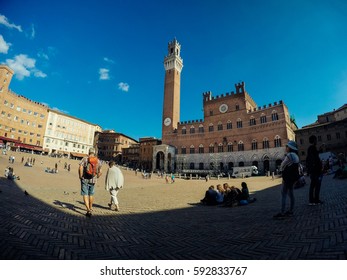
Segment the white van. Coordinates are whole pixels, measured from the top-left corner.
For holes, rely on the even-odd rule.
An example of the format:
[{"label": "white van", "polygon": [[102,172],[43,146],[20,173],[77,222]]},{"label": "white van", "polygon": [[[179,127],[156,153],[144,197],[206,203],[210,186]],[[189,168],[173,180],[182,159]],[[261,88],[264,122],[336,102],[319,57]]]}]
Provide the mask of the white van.
[{"label": "white van", "polygon": [[233,167],[233,171],[232,176],[234,178],[241,178],[248,177],[256,175],[260,174],[259,173],[258,168],[255,166],[245,166],[241,167]]}]

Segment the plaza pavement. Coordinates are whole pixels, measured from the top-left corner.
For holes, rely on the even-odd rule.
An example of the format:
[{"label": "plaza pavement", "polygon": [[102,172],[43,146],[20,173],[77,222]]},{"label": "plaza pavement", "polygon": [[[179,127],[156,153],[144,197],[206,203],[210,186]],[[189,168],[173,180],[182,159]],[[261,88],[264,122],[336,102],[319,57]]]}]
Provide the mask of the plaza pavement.
[{"label": "plaza pavement", "polygon": [[[226,179],[205,181],[177,179],[174,184],[166,184],[164,179],[154,176],[150,179],[143,179],[140,174],[135,175],[133,171],[123,170],[125,177],[125,187],[119,194],[121,211],[117,212],[108,210],[109,195],[104,189],[103,180],[108,167],[103,165],[103,174],[96,187],[94,213],[91,218],[86,217],[77,174],[78,161],[52,158],[41,156],[14,152],[0,156],[0,168],[1,172],[9,165],[13,166],[16,174],[22,179],[13,182],[4,178],[2,173],[0,179],[0,259],[6,260],[85,259],[91,260],[104,259],[160,260],[239,259],[263,259],[268,260],[283,259],[338,260],[347,258],[347,180],[334,180],[331,175],[324,177],[321,194],[324,205],[314,206],[307,206],[308,186],[295,190],[296,205],[294,217],[278,220],[271,218],[280,210],[280,178],[259,177],[245,178],[251,192],[258,200],[251,205],[230,208],[196,205],[209,185],[225,182],[240,187],[241,179]],[[22,157],[35,157],[36,161],[34,167],[26,167],[20,162]],[[50,174],[43,171],[47,167],[53,167],[58,162],[58,174]],[[7,160],[10,154],[15,155],[15,164],[9,164]],[[63,169],[65,161],[72,164],[71,172]],[[30,194],[25,196],[24,190]]]}]

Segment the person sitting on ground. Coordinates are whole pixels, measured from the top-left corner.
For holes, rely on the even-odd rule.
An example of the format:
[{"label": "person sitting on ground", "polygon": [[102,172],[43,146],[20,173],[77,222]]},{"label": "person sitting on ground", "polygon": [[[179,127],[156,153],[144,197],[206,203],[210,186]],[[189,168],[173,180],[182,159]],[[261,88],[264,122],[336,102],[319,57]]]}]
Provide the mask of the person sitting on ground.
[{"label": "person sitting on ground", "polygon": [[233,207],[238,205],[239,194],[242,192],[234,186],[230,187],[229,186],[226,182],[224,185],[224,189],[226,189],[227,190],[224,198],[224,206],[227,207]]},{"label": "person sitting on ground", "polygon": [[201,201],[202,204],[207,205],[216,205],[217,203],[216,201],[217,193],[213,185],[211,185],[208,189],[205,194],[205,196]]},{"label": "person sitting on ground", "polygon": [[224,194],[225,196],[229,193],[231,189],[228,183],[224,183],[223,186],[224,190]]},{"label": "person sitting on ground", "polygon": [[224,189],[220,183],[219,185],[218,183],[217,188],[216,203],[218,204],[222,204],[224,201]]},{"label": "person sitting on ground", "polygon": [[247,184],[244,182],[242,182],[241,185],[241,193],[239,197],[239,200],[248,200],[249,198],[249,190]]},{"label": "person sitting on ground", "polygon": [[32,164],[28,161],[23,165],[27,167],[32,167]]},{"label": "person sitting on ground", "polygon": [[19,176],[16,176],[12,167],[8,167],[8,170],[7,179],[12,180],[19,179]]},{"label": "person sitting on ground", "polygon": [[9,168],[11,167],[6,167],[4,173],[4,177],[7,178],[9,173]]},{"label": "person sitting on ground", "polygon": [[246,182],[242,182],[241,185],[241,194],[239,196],[239,204],[242,205],[248,205],[246,204],[251,203],[257,200],[255,198],[250,198],[249,190]]}]

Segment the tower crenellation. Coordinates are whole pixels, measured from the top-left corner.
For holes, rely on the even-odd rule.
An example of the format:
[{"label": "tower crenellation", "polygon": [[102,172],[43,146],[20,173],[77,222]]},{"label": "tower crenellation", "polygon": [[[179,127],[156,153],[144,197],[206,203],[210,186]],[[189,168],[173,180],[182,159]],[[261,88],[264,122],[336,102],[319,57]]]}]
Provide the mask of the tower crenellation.
[{"label": "tower crenellation", "polygon": [[237,93],[244,93],[245,91],[245,84],[243,81],[240,83],[235,84],[236,92]]},{"label": "tower crenellation", "polygon": [[219,101],[223,99],[224,98],[239,98],[241,94],[242,95],[246,94],[247,96],[247,98],[251,99],[250,97],[245,90],[245,84],[244,82],[240,82],[242,83],[235,84],[236,93],[233,91],[229,92],[219,95],[213,96],[211,91],[205,92],[203,94],[203,103],[205,103],[211,101]]}]

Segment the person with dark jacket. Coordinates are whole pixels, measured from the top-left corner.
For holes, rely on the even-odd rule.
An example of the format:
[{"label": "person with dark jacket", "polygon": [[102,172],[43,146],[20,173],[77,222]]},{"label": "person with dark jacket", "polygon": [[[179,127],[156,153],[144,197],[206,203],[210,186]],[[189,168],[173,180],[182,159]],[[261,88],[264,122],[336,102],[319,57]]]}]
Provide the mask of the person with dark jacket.
[{"label": "person with dark jacket", "polygon": [[[286,154],[281,164],[280,169],[282,173],[282,178],[281,199],[282,197],[281,204],[281,212],[273,216],[276,219],[293,216],[293,212],[295,203],[294,193],[293,191],[295,183],[297,179],[294,176],[290,171],[294,171],[295,168],[298,175],[299,173],[298,166],[299,162],[299,158],[297,154],[298,149],[297,145],[295,141],[288,141],[286,148]],[[286,204],[286,199],[289,195],[290,203],[289,210],[285,212]]]},{"label": "person with dark jacket", "polygon": [[314,205],[321,204],[322,202],[319,197],[320,196],[320,192],[322,176],[322,165],[321,161],[319,157],[319,153],[316,146],[317,144],[317,138],[314,134],[309,137],[309,143],[311,144],[308,149],[307,154],[306,162],[307,172],[311,179],[309,191],[309,205]]}]

